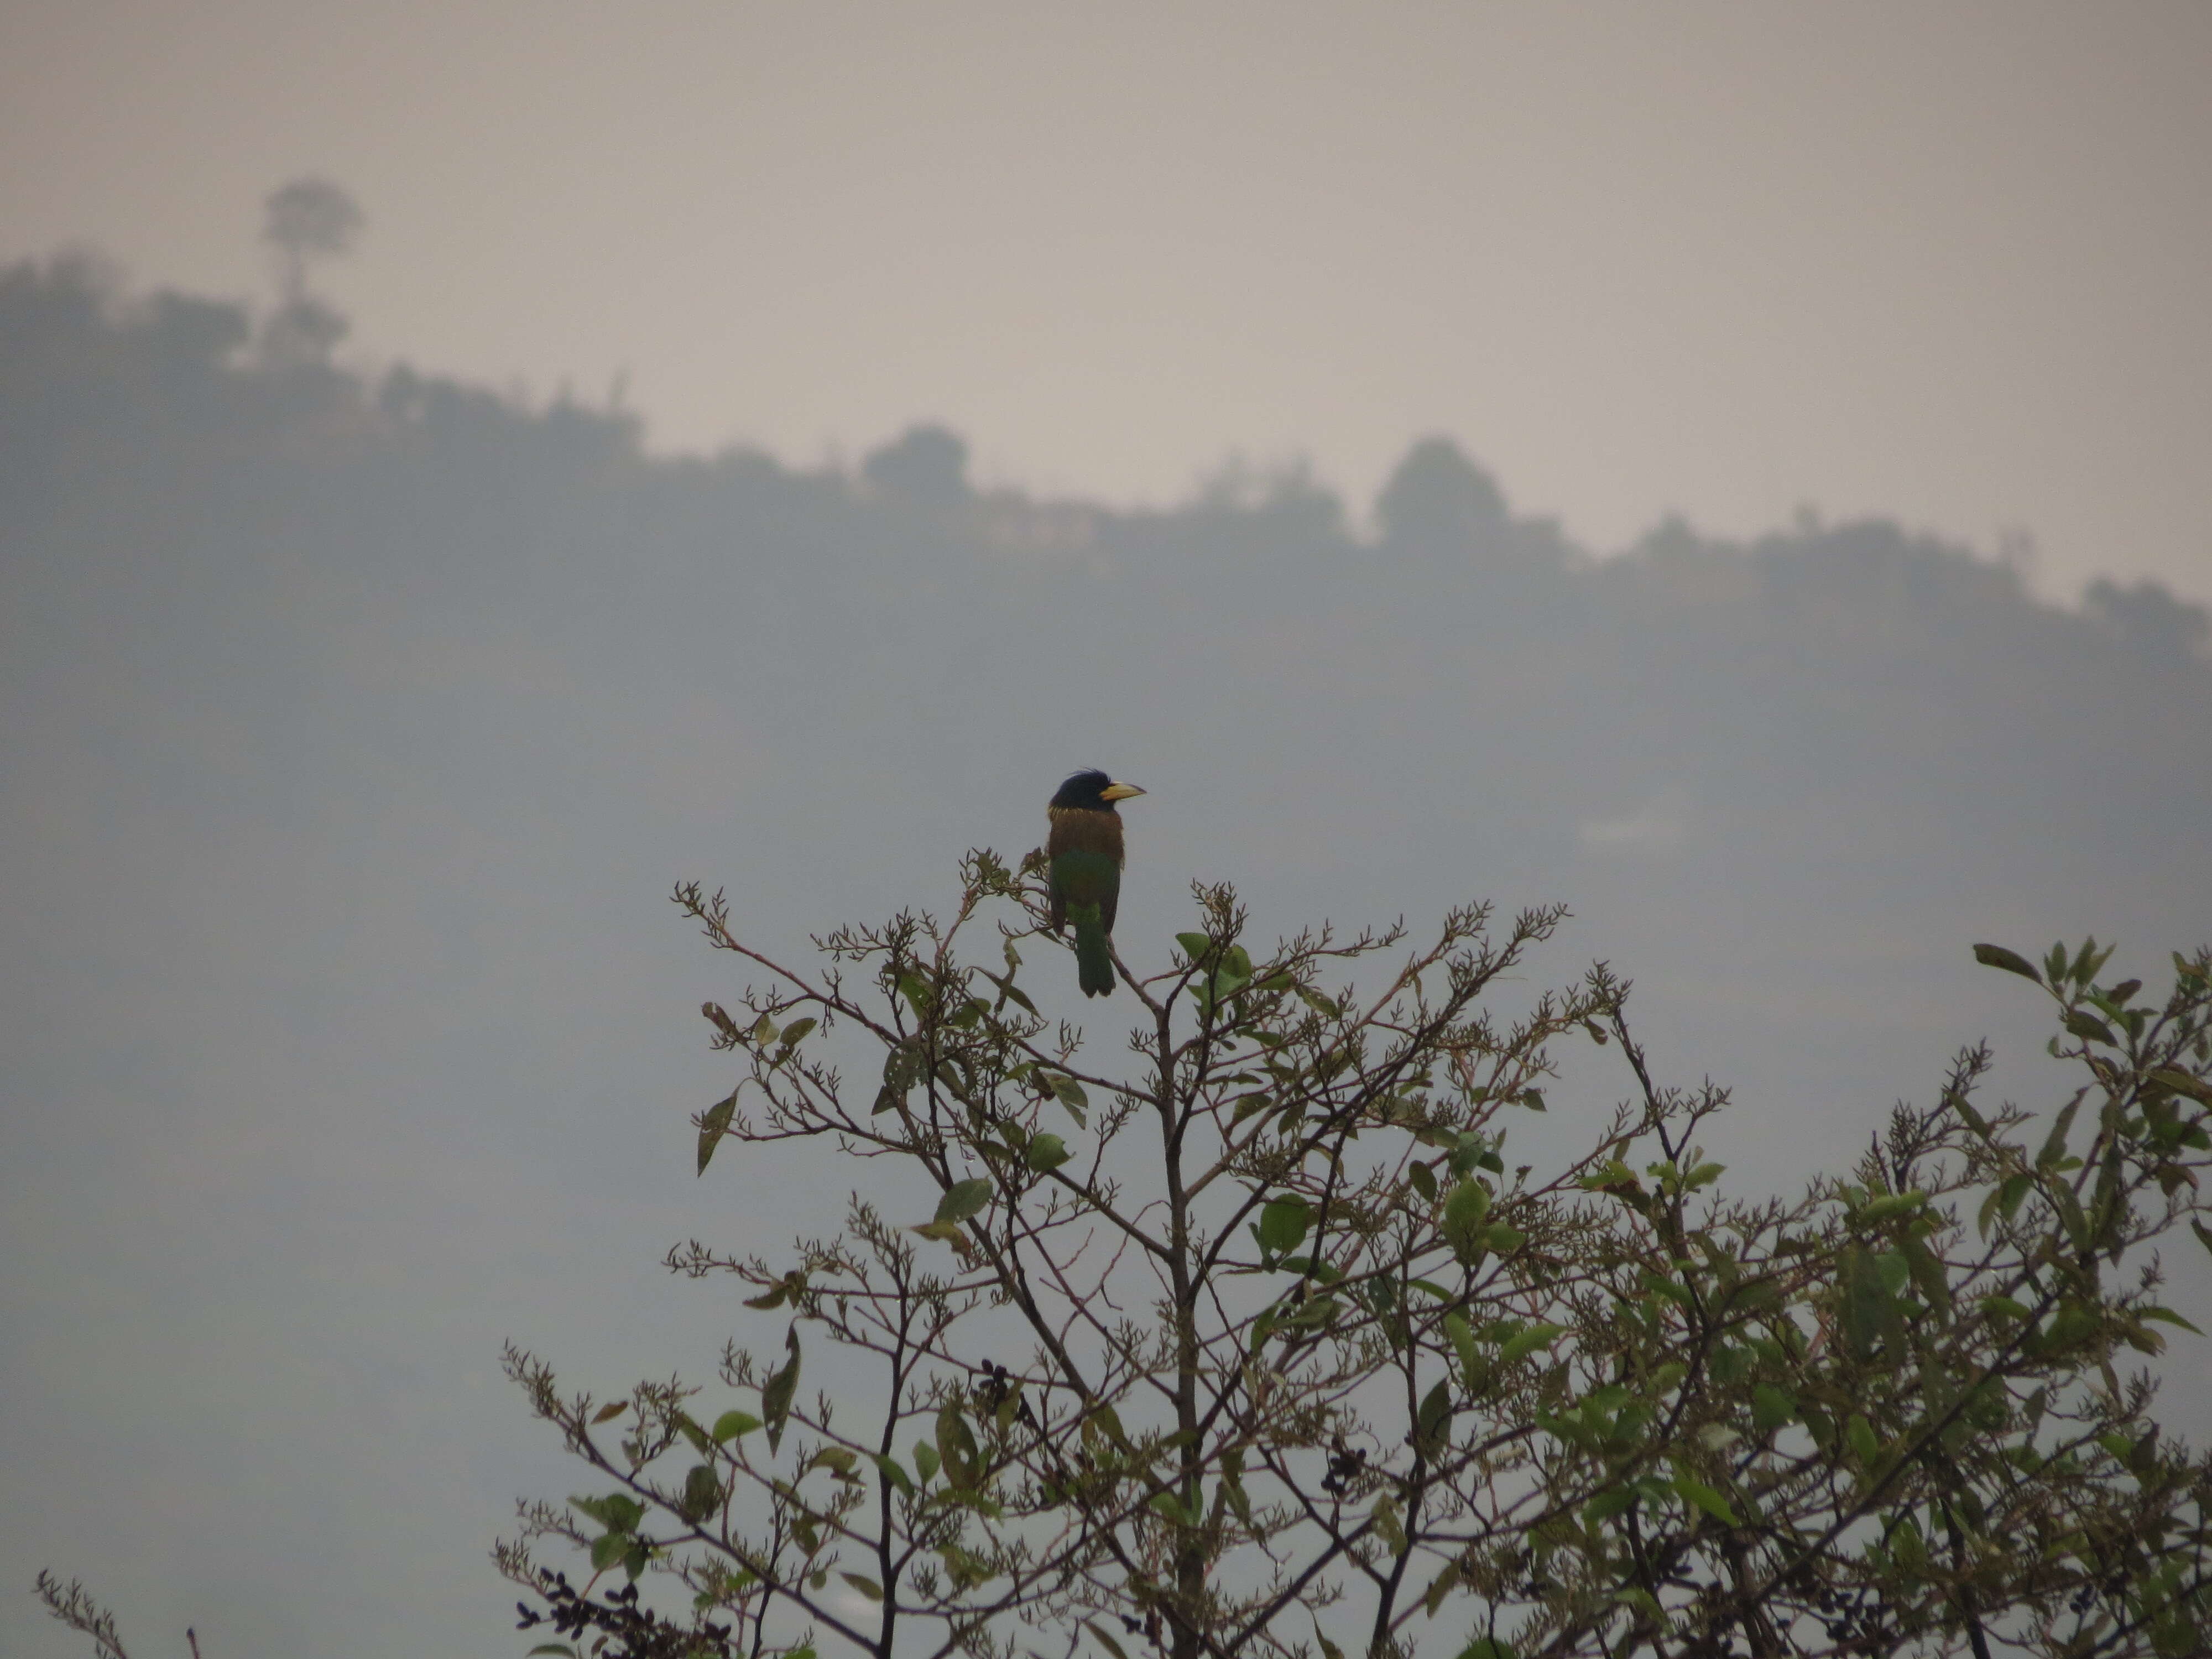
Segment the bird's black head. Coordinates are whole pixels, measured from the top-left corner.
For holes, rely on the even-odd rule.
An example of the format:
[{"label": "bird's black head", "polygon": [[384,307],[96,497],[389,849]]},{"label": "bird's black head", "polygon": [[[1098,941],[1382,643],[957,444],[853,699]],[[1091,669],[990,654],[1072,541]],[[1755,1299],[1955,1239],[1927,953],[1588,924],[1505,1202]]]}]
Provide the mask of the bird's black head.
[{"label": "bird's black head", "polygon": [[1053,810],[1074,809],[1113,811],[1115,801],[1146,793],[1135,786],[1117,782],[1103,770],[1090,769],[1071,775],[1060,787],[1048,805]]}]

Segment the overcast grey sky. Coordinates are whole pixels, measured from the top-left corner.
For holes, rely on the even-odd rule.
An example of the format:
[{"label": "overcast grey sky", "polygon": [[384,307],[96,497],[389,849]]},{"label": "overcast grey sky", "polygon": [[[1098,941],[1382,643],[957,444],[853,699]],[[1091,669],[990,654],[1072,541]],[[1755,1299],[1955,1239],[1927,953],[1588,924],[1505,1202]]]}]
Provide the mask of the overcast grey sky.
[{"label": "overcast grey sky", "polygon": [[945,418],[971,438],[983,477],[1123,501],[1175,499],[1232,452],[1265,463],[1301,454],[1359,504],[1415,434],[1448,431],[1496,471],[1513,499],[1601,549],[1622,544],[1670,510],[1721,533],[1754,533],[1810,502],[1832,516],[1879,511],[1991,548],[2006,532],[2035,538],[2045,591],[2067,595],[2093,571],[2156,574],[2197,597],[2212,594],[2212,8],[2202,5],[1116,6],[477,3],[15,0],[0,13],[0,258],[92,244],[140,279],[235,295],[267,289],[254,234],[261,197],[283,177],[319,170],[354,189],[372,220],[364,245],[328,285],[356,321],[353,353],[599,399],[620,374],[663,448],[758,442],[790,459],[858,451],[916,416]]}]

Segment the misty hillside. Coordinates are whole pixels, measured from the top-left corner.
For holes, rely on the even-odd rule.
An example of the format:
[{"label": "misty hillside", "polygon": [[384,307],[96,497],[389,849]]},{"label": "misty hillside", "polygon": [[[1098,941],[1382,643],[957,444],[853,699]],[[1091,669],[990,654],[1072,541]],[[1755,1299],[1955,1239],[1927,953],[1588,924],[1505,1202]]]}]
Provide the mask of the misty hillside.
[{"label": "misty hillside", "polygon": [[1125,512],[969,489],[957,436],[920,428],[844,477],[738,451],[709,461],[649,459],[634,420],[566,405],[530,411],[484,391],[398,369],[372,386],[316,362],[258,367],[242,311],[170,295],[118,307],[71,268],[15,270],[0,287],[0,520],[13,589],[8,647],[18,767],[100,732],[112,811],[235,814],[262,827],[366,791],[349,821],[431,798],[520,849],[599,831],[636,846],[691,818],[740,878],[747,845],[808,849],[808,869],[779,877],[864,907],[894,902],[969,842],[1032,836],[1042,789],[1092,757],[1151,783],[1145,860],[1170,892],[1199,872],[1388,914],[1471,895],[1643,904],[1665,892],[1670,936],[1724,924],[1760,950],[1754,915],[1821,921],[1836,953],[1949,951],[1971,927],[2205,924],[2212,696],[2204,613],[2152,586],[2098,586],[2081,615],[2038,604],[2014,572],[1879,522],[1799,528],[1740,547],[1663,525],[1627,556],[1597,562],[1511,509],[1480,467],[1439,441],[1415,445],[1366,518],[1304,477],[1234,479],[1174,512]]},{"label": "misty hillside", "polygon": [[[126,301],[59,264],[0,273],[0,534],[4,608],[5,1313],[0,1390],[46,1434],[9,1436],[7,1479],[55,1504],[0,1525],[9,1560],[117,1564],[105,1582],[161,1620],[161,1583],[210,1583],[248,1650],[392,1651],[406,1601],[500,1640],[502,1596],[480,1557],[514,1492],[558,1477],[514,1402],[482,1383],[501,1335],[600,1356],[696,1305],[653,1282],[659,1251],[688,1230],[785,1229],[823,1195],[748,1190],[741,1169],[689,1187],[688,1121],[715,1085],[696,1007],[731,988],[664,902],[677,878],[728,883],[739,921],[769,944],[944,896],[963,848],[1035,845],[1057,779],[1091,763],[1142,784],[1118,939],[1132,958],[1163,955],[1195,877],[1237,882],[1264,935],[1316,919],[1428,921],[1454,901],[1567,902],[1577,914],[1553,975],[1602,955],[1637,981],[1646,1038],[1674,1075],[1737,1085],[1741,1167],[1795,1175],[1860,1146],[1893,1097],[1929,1091],[1954,1045],[1995,1033],[2029,1066],[2041,1027],[2030,995],[1971,964],[1968,945],[2118,934],[2136,972],[2212,935],[2212,682],[2205,613],[2151,586],[2098,585],[2079,611],[2039,601],[2014,570],[1882,522],[1801,526],[1739,545],[1671,523],[1602,560],[1514,509],[1481,466],[1443,441],[1417,442],[1370,509],[1299,475],[1234,477],[1172,511],[1132,511],[972,488],[957,436],[921,426],[848,471],[795,470],[759,453],[659,459],[629,416],[564,404],[540,409],[404,368],[369,381],[270,337],[240,308],[170,294]],[[0,1606],[0,1647],[43,1656],[69,1648]],[[336,1638],[278,1581],[303,1571],[329,1595]],[[221,1537],[178,1520],[237,1501]]]}]

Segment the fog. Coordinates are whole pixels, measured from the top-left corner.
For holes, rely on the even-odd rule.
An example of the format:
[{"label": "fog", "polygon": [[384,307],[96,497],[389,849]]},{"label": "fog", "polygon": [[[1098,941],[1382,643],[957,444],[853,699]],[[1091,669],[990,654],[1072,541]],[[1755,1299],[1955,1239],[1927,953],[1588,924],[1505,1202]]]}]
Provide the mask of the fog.
[{"label": "fog", "polygon": [[[87,1577],[147,1654],[197,1626],[209,1656],[520,1651],[485,1553],[515,1498],[574,1484],[496,1373],[502,1336],[544,1350],[582,1387],[708,1365],[738,1317],[729,1297],[665,1276],[659,1255],[685,1236],[770,1248],[842,1198],[841,1172],[816,1164],[805,1182],[727,1155],[695,1180],[690,1116],[730,1086],[696,1008],[738,985],[665,902],[677,879],[724,884],[750,936],[794,953],[810,932],[945,898],[963,848],[1032,847],[1060,775],[1092,763],[1141,783],[1117,939],[1136,960],[1164,959],[1195,878],[1237,881],[1263,936],[1316,920],[1431,922],[1455,901],[1567,902],[1577,918],[1541,965],[1554,978],[1602,957],[1637,981],[1637,1021],[1667,1075],[1732,1085],[1731,1179],[1785,1182],[1852,1155],[1899,1097],[1927,1098],[1954,1047],[1989,1035],[2024,1102],[2048,1100],[2034,994],[1971,961],[1977,939],[2030,951],[2094,930],[2155,984],[2167,951],[2212,938],[2212,690],[2205,611],[2149,581],[2104,582],[2073,607],[2039,599],[2017,568],[1881,520],[1798,521],[1741,544],[1665,521],[1620,557],[1593,557],[1451,441],[1413,434],[1375,501],[1346,501],[1299,469],[1224,471],[1178,507],[1140,511],[977,484],[962,435],[927,423],[848,465],[793,466],[758,451],[657,459],[622,410],[516,399],[425,370],[353,373],[296,314],[117,286],[85,264],[49,260],[0,272],[0,555],[4,555],[4,1138],[0,1546],[17,1581],[0,1602],[0,1648],[40,1659],[81,1651],[26,1593],[36,1565]],[[2207,1351],[2185,1338],[2169,1368],[2168,1418],[2198,1431],[2212,1419]],[[1595,1078],[1554,1098],[1550,1133],[1599,1122],[1619,1084]],[[2207,1276],[2188,1261],[2176,1301],[2202,1322]]]}]

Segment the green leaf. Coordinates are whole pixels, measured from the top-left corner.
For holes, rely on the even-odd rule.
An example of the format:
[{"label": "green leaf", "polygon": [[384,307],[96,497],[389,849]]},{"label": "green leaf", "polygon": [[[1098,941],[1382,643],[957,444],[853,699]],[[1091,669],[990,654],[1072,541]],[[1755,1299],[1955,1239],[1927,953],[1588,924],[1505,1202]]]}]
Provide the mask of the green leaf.
[{"label": "green leaf", "polygon": [[2106,1046],[2116,1046],[2117,1039],[2109,1026],[2094,1016],[2077,1009],[2068,1013],[2063,1019],[2064,1027],[2070,1034],[2085,1041],[2093,1041]]},{"label": "green leaf", "polygon": [[1883,1289],[1893,1298],[1903,1292],[1910,1280],[1910,1267],[1903,1255],[1895,1251],[1875,1252],[1874,1260],[1881,1277]]},{"label": "green leaf", "polygon": [[957,1223],[966,1221],[981,1212],[988,1203],[994,1188],[988,1178],[969,1178],[956,1182],[943,1194],[933,1220],[937,1223]]},{"label": "green leaf", "polygon": [[763,1415],[767,1427],[770,1454],[779,1452],[781,1438],[794,1398],[801,1365],[801,1352],[795,1323],[787,1329],[787,1360],[785,1365],[768,1378],[762,1387]]},{"label": "green leaf", "polygon": [[1310,1207],[1304,1199],[1293,1194],[1284,1194],[1267,1202],[1262,1208],[1255,1234],[1261,1248],[1271,1255],[1280,1255],[1296,1249],[1306,1237],[1310,1220]]},{"label": "green leaf", "polygon": [[1176,934],[1176,941],[1189,959],[1194,963],[1203,958],[1212,948],[1212,942],[1207,934],[1200,933],[1187,932]]},{"label": "green leaf", "polygon": [[2144,1306],[2134,1310],[2139,1318],[2169,1323],[2184,1328],[2196,1334],[2203,1335],[2203,1331],[2185,1318],[2172,1310],[2160,1306]]},{"label": "green leaf", "polygon": [[1595,1524],[1626,1510],[1636,1500],[1636,1492],[1629,1486],[1615,1486],[1600,1493],[1583,1506],[1582,1515],[1586,1524]]},{"label": "green leaf", "polygon": [[1128,1659],[1128,1656],[1118,1641],[1104,1630],[1097,1620],[1085,1620],[1083,1626],[1094,1638],[1113,1659]]},{"label": "green leaf", "polygon": [[808,1017],[796,1020],[784,1029],[781,1034],[781,1046],[787,1049],[793,1048],[817,1026],[818,1021],[815,1018]]},{"label": "green leaf", "polygon": [[1976,944],[1972,948],[1975,959],[1982,964],[1997,967],[2041,984],[2043,980],[2034,965],[2016,953],[2003,947],[1990,944]]},{"label": "green leaf", "polygon": [[723,1100],[710,1107],[702,1119],[697,1141],[696,1173],[702,1175],[718,1144],[731,1126],[741,1087]]},{"label": "green leaf", "polygon": [[2161,1066],[2147,1074],[2149,1080],[2173,1092],[2181,1094],[2208,1106],[2212,1106],[2212,1085],[2176,1067]]},{"label": "green leaf", "polygon": [[1062,1075],[1054,1075],[1049,1080],[1055,1097],[1080,1127],[1087,1127],[1087,1097],[1083,1088],[1073,1078]]},{"label": "green leaf", "polygon": [[1432,1458],[1447,1443],[1453,1413],[1449,1383],[1441,1380],[1431,1388],[1419,1404],[1413,1439],[1417,1451]]},{"label": "green leaf", "polygon": [[1469,1178],[1458,1183],[1444,1200],[1441,1225],[1446,1239],[1463,1261],[1471,1260],[1480,1245],[1480,1231],[1490,1208],[1492,1195],[1481,1182]]},{"label": "green leaf", "polygon": [[1272,1109],[1277,1103],[1274,1096],[1265,1089],[1250,1091],[1237,1098],[1231,1117],[1231,1125],[1240,1124],[1251,1115]]},{"label": "green leaf", "polygon": [[917,1490],[915,1483],[896,1458],[887,1454],[870,1454],[871,1458],[885,1484],[909,1496],[915,1495]]},{"label": "green leaf", "polygon": [[631,1522],[615,1518],[614,1507],[618,1502],[627,1501],[618,1494],[603,1499],[572,1494],[568,1502],[576,1510],[605,1527],[617,1530],[625,1530]]},{"label": "green leaf", "polygon": [[589,1550],[589,1559],[595,1571],[605,1571],[620,1561],[631,1547],[632,1540],[629,1533],[611,1531],[593,1540]]},{"label": "green leaf", "polygon": [[1723,1496],[1717,1491],[1685,1474],[1677,1474],[1670,1484],[1677,1496],[1727,1526],[1733,1528],[1740,1524]]},{"label": "green leaf", "polygon": [[1121,1423],[1116,1411],[1111,1405],[1102,1403],[1093,1409],[1088,1419],[1111,1443],[1123,1451],[1132,1450],[1131,1444]]},{"label": "green leaf", "polygon": [[1459,1580],[1459,1564],[1455,1560],[1447,1564],[1431,1582],[1420,1600],[1426,1617],[1432,1619]]},{"label": "green leaf", "polygon": [[708,1465],[695,1465],[688,1473],[678,1507],[678,1512],[685,1520],[696,1525],[713,1515],[721,1504],[724,1492],[714,1470]]},{"label": "green leaf", "polygon": [[1226,1495],[1230,1505],[1248,1528],[1254,1525],[1250,1502],[1242,1481],[1243,1455],[1242,1447],[1231,1446],[1223,1450],[1220,1456],[1219,1491]]},{"label": "green leaf", "polygon": [[896,979],[897,988],[906,999],[917,1016],[925,1016],[932,997],[927,982],[919,975],[911,971],[898,973]]},{"label": "green leaf", "polygon": [[1758,1383],[1753,1389],[1753,1413],[1754,1424],[1760,1431],[1771,1431],[1792,1420],[1796,1413],[1796,1402],[1793,1395],[1779,1388],[1765,1383]]},{"label": "green leaf", "polygon": [[1948,1318],[1953,1300],[1948,1272],[1940,1259],[1928,1249],[1917,1230],[1905,1237],[1900,1248],[1909,1267],[1912,1285],[1922,1299]]},{"label": "green leaf", "polygon": [[1194,1527],[1203,1524],[1203,1516],[1187,1509],[1180,1498],[1172,1492],[1162,1492],[1153,1495],[1148,1501],[1148,1507],[1170,1522],[1182,1526]]},{"label": "green leaf", "polygon": [[997,988],[1002,1000],[1011,1000],[1034,1015],[1037,1012],[1033,1002],[1015,983],[1014,974],[1019,964],[1019,958],[1008,940],[1006,947],[1008,960],[1008,973],[1003,977],[991,973],[988,969],[978,969],[985,979]]},{"label": "green leaf", "polygon": [[602,1407],[592,1415],[592,1421],[594,1425],[603,1424],[618,1416],[628,1408],[629,1402],[625,1401],[617,1401]]},{"label": "green leaf", "polygon": [[1840,1322],[1847,1346],[1853,1356],[1863,1362],[1872,1358],[1883,1336],[1890,1334],[1899,1319],[1892,1297],[1884,1285],[1880,1265],[1871,1253],[1853,1248],[1844,1252],[1840,1265]]},{"label": "green leaf", "polygon": [[1048,1172],[1067,1162],[1073,1155],[1058,1134],[1041,1133],[1031,1138],[1024,1153],[1024,1160],[1029,1169],[1040,1172]]},{"label": "green leaf", "polygon": [[1926,1204],[1926,1194],[1915,1188],[1904,1193],[1883,1194],[1870,1200],[1859,1212],[1859,1219],[1868,1223],[1880,1222],[1897,1215],[1917,1211]]},{"label": "green leaf", "polygon": [[926,1486],[936,1474],[939,1467],[939,1458],[934,1448],[928,1442],[917,1440],[914,1449],[914,1457],[921,1484]]},{"label": "green leaf", "polygon": [[1499,1362],[1502,1365],[1510,1364],[1537,1351],[1548,1349],[1565,1331],[1565,1328],[1557,1324],[1539,1322],[1526,1327],[1506,1341],[1500,1352]]},{"label": "green leaf", "polygon": [[882,1588],[875,1580],[860,1574],[848,1571],[841,1571],[839,1577],[869,1601],[879,1602],[884,1598]]},{"label": "green leaf", "polygon": [[948,1398],[940,1407],[937,1416],[935,1442],[937,1453],[949,1486],[964,1490],[975,1488],[980,1473],[977,1445],[956,1400]]},{"label": "green leaf", "polygon": [[1482,1637],[1473,1639],[1457,1656],[1457,1659],[1516,1659],[1515,1650],[1510,1644],[1499,1638]]},{"label": "green leaf", "polygon": [[1325,1285],[1334,1285],[1344,1279],[1345,1275],[1342,1269],[1324,1259],[1318,1259],[1304,1255],[1284,1257],[1276,1265],[1285,1271],[1310,1275]]},{"label": "green leaf", "polygon": [[1854,1458],[1863,1468],[1872,1469],[1880,1454],[1880,1443],[1869,1420],[1862,1414],[1853,1413],[1846,1423],[1845,1437]]},{"label": "green leaf", "polygon": [[715,1443],[723,1444],[732,1439],[740,1437],[763,1426],[763,1419],[739,1409],[724,1412],[717,1418],[711,1431],[711,1437]]},{"label": "green leaf", "polygon": [[1394,1553],[1403,1552],[1407,1545],[1398,1506],[1387,1492],[1376,1499],[1370,1510],[1370,1516],[1376,1533]]},{"label": "green leaf", "polygon": [[998,1429],[1003,1434],[1010,1430],[1019,1412],[1025,1408],[1022,1395],[1026,1384],[1017,1381],[995,1407],[994,1416]]},{"label": "green leaf", "polygon": [[1407,1173],[1410,1183],[1425,1200],[1433,1203],[1437,1196],[1438,1188],[1433,1170],[1425,1163],[1414,1163],[1408,1167]]},{"label": "green leaf", "polygon": [[1480,1389],[1487,1370],[1469,1325],[1462,1315],[1455,1310],[1445,1315],[1441,1322],[1446,1335],[1451,1343],[1469,1389]]},{"label": "green leaf", "polygon": [[918,1050],[906,1042],[900,1042],[887,1049],[882,1073],[882,1085],[872,1106],[872,1115],[895,1109],[904,1103],[907,1095],[920,1077],[923,1061]]},{"label": "green leaf", "polygon": [[632,1532],[643,1518],[644,1510],[641,1503],[624,1493],[613,1493],[601,1499],[573,1495],[568,1501],[575,1509],[615,1533]]},{"label": "green leaf", "polygon": [[537,1656],[562,1656],[564,1659],[578,1659],[575,1651],[572,1647],[559,1644],[542,1644],[528,1650],[527,1659],[537,1659]]},{"label": "green leaf", "polygon": [[2053,1127],[2037,1158],[2038,1170],[2048,1170],[2065,1156],[2068,1135],[2081,1103],[2079,1097],[2061,1109],[2054,1121]]}]

